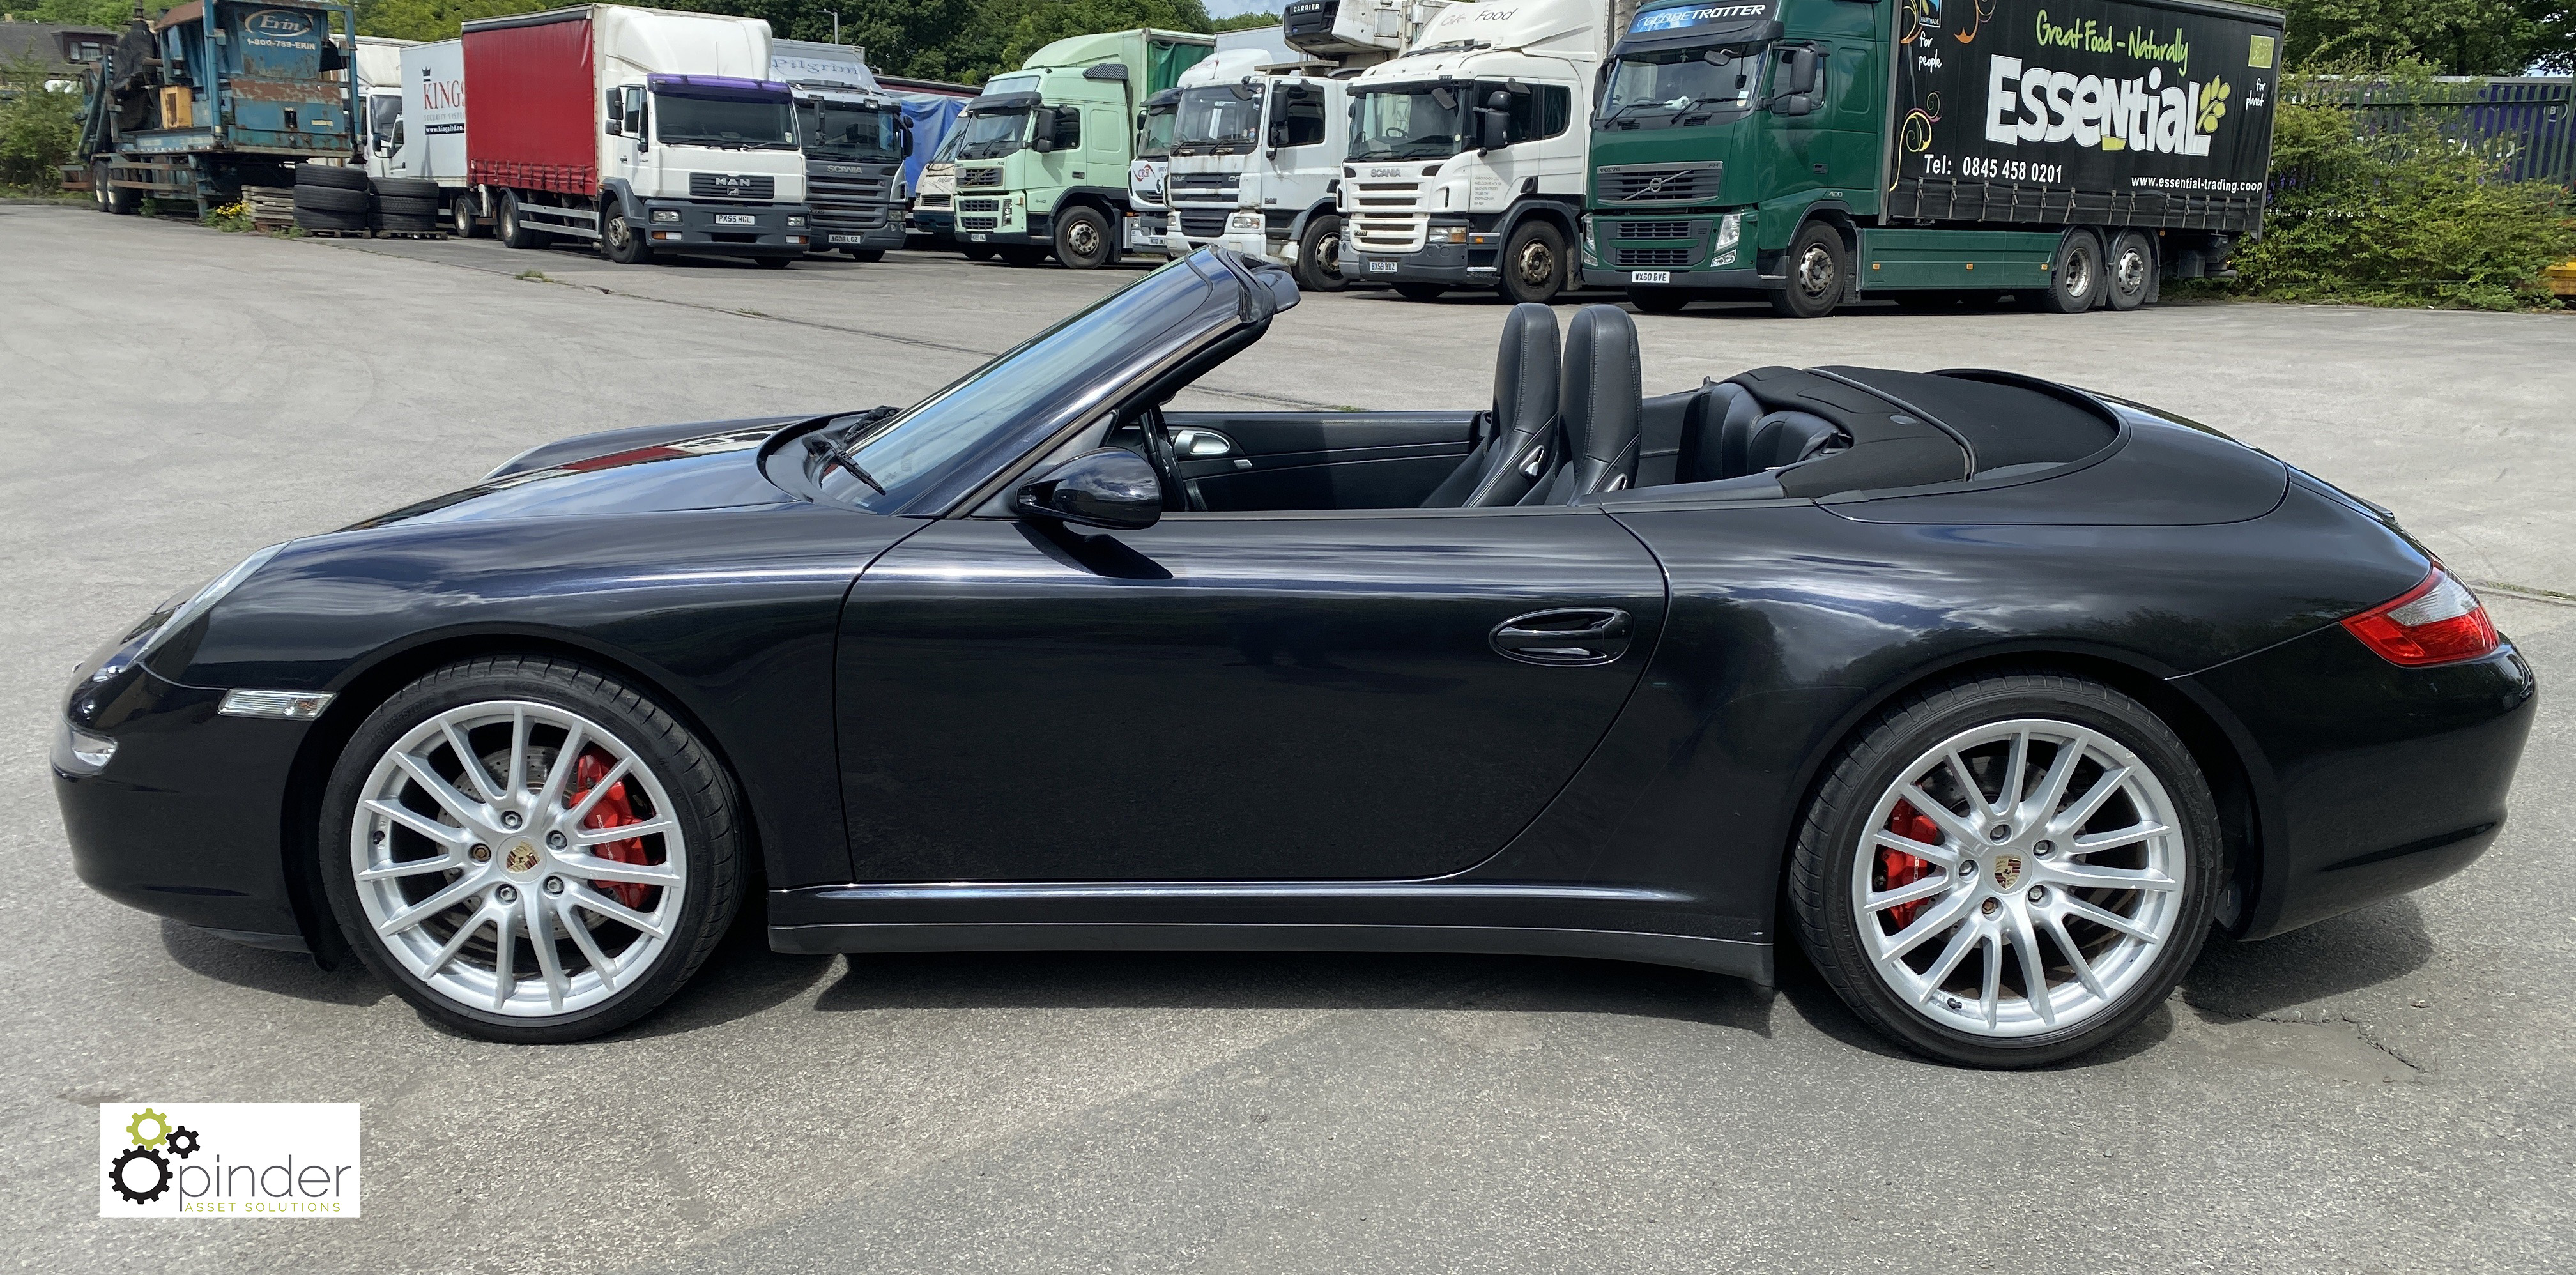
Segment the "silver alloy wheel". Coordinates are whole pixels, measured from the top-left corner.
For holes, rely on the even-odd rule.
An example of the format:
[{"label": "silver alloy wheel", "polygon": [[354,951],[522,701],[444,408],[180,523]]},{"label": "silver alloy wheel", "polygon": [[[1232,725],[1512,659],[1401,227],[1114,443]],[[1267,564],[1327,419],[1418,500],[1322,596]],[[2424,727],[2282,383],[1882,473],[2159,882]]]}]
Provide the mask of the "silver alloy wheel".
[{"label": "silver alloy wheel", "polygon": [[1329,277],[1339,274],[1342,238],[1338,235],[1319,238],[1315,244],[1314,263],[1317,272]]},{"label": "silver alloy wheel", "polygon": [[2092,277],[2093,261],[2091,255],[2080,251],[2068,252],[2060,277],[2059,283],[2068,299],[2078,299],[2090,296],[2096,283]]},{"label": "silver alloy wheel", "polygon": [[[473,704],[440,713],[411,729],[378,759],[365,782],[350,828],[349,863],[366,917],[391,954],[426,985],[459,1005],[515,1017],[544,1017],[582,1009],[606,999],[647,969],[670,942],[688,886],[684,839],[663,784],[634,749],[588,718],[553,705],[506,699]],[[592,851],[636,841],[648,862],[623,862]],[[598,773],[577,788],[585,755]]]},{"label": "silver alloy wheel", "polygon": [[1799,287],[1807,296],[1817,297],[1830,295],[1837,286],[1832,255],[1822,244],[1811,244],[1800,260],[1798,270]]},{"label": "silver alloy wheel", "polygon": [[1860,941],[1877,976],[1903,1001],[1942,1026],[1981,1037],[2012,1038],[2058,1031],[2105,1013],[2141,981],[2174,937],[2188,884],[2179,810],[2160,778],[2134,752],[2099,732],[2070,722],[2032,718],[1986,724],[1960,733],[1922,754],[1894,780],[1875,806],[1856,854],[1850,895]]},{"label": "silver alloy wheel", "polygon": [[2114,267],[2115,285],[2122,293],[2137,293],[2145,287],[2148,267],[2146,253],[2132,241],[2125,245]]},{"label": "silver alloy wheel", "polygon": [[1066,232],[1067,245],[1075,256],[1087,259],[1099,251],[1102,240],[1097,226],[1087,219],[1073,219]]},{"label": "silver alloy wheel", "polygon": [[1553,255],[1548,244],[1541,238],[1533,237],[1523,247],[1515,262],[1518,277],[1525,286],[1532,288],[1544,287],[1553,281],[1555,270]]},{"label": "silver alloy wheel", "polygon": [[613,214],[608,219],[608,240],[612,252],[622,254],[628,251],[632,246],[634,233],[630,224],[621,214]]}]

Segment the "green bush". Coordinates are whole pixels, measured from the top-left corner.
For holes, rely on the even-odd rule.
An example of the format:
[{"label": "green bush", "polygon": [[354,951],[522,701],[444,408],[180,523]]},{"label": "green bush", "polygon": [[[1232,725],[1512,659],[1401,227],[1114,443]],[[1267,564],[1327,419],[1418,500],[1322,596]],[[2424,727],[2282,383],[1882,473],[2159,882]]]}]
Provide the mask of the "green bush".
[{"label": "green bush", "polygon": [[44,86],[50,75],[43,60],[31,57],[0,64],[0,186],[48,194],[59,188],[58,166],[70,158],[77,136],[76,117],[81,99],[77,92],[48,92]]},{"label": "green bush", "polygon": [[[2281,300],[2506,309],[2552,306],[2541,271],[2576,255],[2576,233],[2567,189],[2550,182],[2504,180],[2503,139],[2475,139],[2455,129],[2456,112],[2432,109],[2360,111],[2348,105],[2353,78],[2287,77],[2276,114],[2272,197],[2262,238],[2234,254],[2237,293]],[[2420,101],[2429,96],[2430,73],[2420,66],[2387,73],[2389,101]]]}]

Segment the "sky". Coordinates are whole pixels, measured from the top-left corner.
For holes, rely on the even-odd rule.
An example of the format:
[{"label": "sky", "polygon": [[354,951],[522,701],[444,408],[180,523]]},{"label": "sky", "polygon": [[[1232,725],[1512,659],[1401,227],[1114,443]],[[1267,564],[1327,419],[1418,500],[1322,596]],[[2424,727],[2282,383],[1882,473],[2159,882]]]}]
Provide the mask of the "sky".
[{"label": "sky", "polygon": [[1224,18],[1252,12],[1279,13],[1287,0],[1205,0],[1205,8],[1212,18]]}]

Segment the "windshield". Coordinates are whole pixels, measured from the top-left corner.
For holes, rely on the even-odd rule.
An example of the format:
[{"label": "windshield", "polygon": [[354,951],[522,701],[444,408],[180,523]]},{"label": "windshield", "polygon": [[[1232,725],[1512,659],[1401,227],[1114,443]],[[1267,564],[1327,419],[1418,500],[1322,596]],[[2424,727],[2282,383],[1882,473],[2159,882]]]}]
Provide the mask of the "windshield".
[{"label": "windshield", "polygon": [[[1174,136],[1174,153],[1210,152],[1238,146],[1247,152],[1252,146],[1260,121],[1261,96],[1257,89],[1236,85],[1184,89],[1179,104],[1179,116]],[[1251,94],[1249,98],[1237,96],[1238,89]]]},{"label": "windshield", "polygon": [[1176,123],[1176,106],[1169,104],[1147,107],[1140,125],[1137,155],[1139,159],[1163,159],[1171,155]]},{"label": "windshield", "polygon": [[806,153],[828,159],[886,161],[900,160],[900,112],[888,107],[810,98],[798,103],[798,123]]},{"label": "windshield", "polygon": [[1205,251],[1168,263],[990,361],[912,408],[861,430],[842,449],[866,475],[865,480],[838,466],[818,476],[827,495],[875,512],[895,512],[916,503],[936,504],[958,496],[1066,424],[1110,406],[1102,398],[1124,386],[1140,369],[1164,362],[1163,345],[1231,330],[1253,317],[1240,302],[1243,289],[1231,270]]},{"label": "windshield", "polygon": [[1760,59],[1716,51],[1723,64],[1711,65],[1707,49],[1687,48],[1637,53],[1619,59],[1608,78],[1596,125],[1604,127],[1653,128],[1704,123],[1722,113],[1732,115],[1749,111]]},{"label": "windshield", "polygon": [[961,136],[956,153],[956,159],[997,159],[1019,149],[1029,128],[1030,112],[1024,109],[987,113],[970,113],[963,118],[958,130]]},{"label": "windshield", "polygon": [[773,98],[687,96],[656,90],[655,133],[664,144],[693,145],[732,149],[798,149],[790,100],[783,95]]},{"label": "windshield", "polygon": [[1363,90],[1356,93],[1349,150],[1356,159],[1434,159],[1452,156],[1462,150],[1468,106],[1462,85],[1412,85]]}]

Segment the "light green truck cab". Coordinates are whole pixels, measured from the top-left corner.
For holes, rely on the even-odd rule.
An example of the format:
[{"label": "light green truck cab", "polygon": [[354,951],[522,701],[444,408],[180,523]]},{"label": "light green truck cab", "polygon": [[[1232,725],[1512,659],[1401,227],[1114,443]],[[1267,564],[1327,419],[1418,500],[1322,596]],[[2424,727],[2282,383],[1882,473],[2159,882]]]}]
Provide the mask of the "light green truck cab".
[{"label": "light green truck cab", "polygon": [[1013,264],[1035,264],[1051,254],[1070,268],[1087,269],[1113,263],[1118,255],[1138,113],[1145,98],[1175,85],[1181,73],[1213,51],[1210,36],[1153,28],[1065,38],[1042,47],[1016,72],[994,77],[961,119],[956,174],[956,239],[972,256],[987,248]]}]

